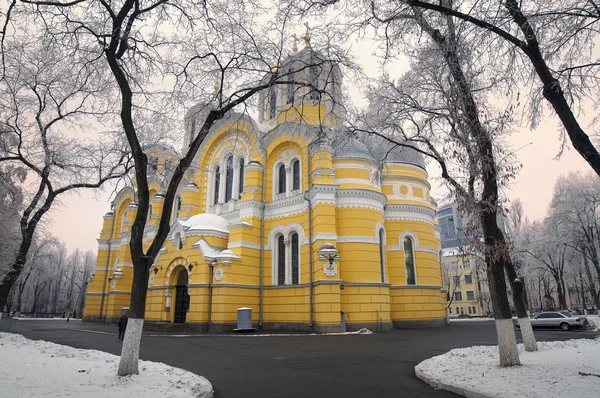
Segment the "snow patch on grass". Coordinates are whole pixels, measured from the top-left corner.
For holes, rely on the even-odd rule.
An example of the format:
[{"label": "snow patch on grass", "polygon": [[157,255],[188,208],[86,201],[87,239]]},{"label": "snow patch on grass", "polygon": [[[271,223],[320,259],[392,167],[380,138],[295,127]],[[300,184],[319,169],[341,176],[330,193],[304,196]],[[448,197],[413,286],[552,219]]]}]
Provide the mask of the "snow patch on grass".
[{"label": "snow patch on grass", "polygon": [[121,377],[117,376],[118,356],[94,350],[77,349],[44,341],[29,340],[20,335],[4,333],[0,333],[0,363],[3,364],[0,374],[0,394],[3,398],[72,397],[100,398],[111,397],[144,398],[153,396],[182,397],[196,397],[207,398],[212,397],[212,385],[208,380],[185,370],[150,361],[140,361],[139,365],[140,375]]},{"label": "snow patch on grass", "polygon": [[526,352],[523,345],[519,343],[520,366],[500,368],[499,363],[497,346],[479,346],[452,350],[445,354],[425,360],[415,367],[416,374],[433,386],[454,391],[467,391],[485,396],[504,398],[525,397],[559,397],[594,396],[599,392],[600,374],[600,340],[577,339],[560,342],[538,342],[538,352]]}]

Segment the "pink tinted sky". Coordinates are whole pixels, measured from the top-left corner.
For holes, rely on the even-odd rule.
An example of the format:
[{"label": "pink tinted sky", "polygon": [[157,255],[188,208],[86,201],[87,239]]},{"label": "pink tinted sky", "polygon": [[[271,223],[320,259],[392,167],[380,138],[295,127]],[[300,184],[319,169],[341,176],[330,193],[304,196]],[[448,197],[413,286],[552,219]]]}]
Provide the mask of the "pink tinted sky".
[{"label": "pink tinted sky", "polygon": [[[518,159],[523,164],[523,168],[519,174],[516,181],[507,194],[511,199],[519,198],[523,201],[526,215],[532,220],[540,219],[545,216],[550,202],[555,181],[558,176],[579,170],[586,172],[590,169],[577,152],[570,147],[559,160],[555,159],[559,149],[558,132],[555,120],[549,118],[547,122],[542,123],[534,132],[523,128],[511,138],[515,149],[525,146],[517,152]],[[102,226],[102,217],[110,208],[110,191],[108,189],[104,192],[81,191],[78,195],[71,195],[63,199],[62,205],[54,210],[50,216],[49,231],[66,243],[69,250],[79,248],[83,250],[97,250],[97,239]],[[432,197],[440,197],[444,194],[433,186]],[[435,171],[431,169],[430,173],[434,176]]]}]

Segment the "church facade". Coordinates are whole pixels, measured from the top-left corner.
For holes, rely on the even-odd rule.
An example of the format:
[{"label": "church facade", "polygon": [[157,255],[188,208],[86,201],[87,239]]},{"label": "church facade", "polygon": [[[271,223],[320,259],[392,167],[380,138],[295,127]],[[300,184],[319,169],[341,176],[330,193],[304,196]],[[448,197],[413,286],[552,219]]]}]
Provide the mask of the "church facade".
[{"label": "church facade", "polygon": [[[259,115],[256,120],[245,114],[231,113],[213,125],[180,189],[174,204],[169,235],[150,273],[146,307],[146,321],[185,323],[202,330],[219,331],[236,328],[237,308],[251,308],[253,326],[268,329],[287,329],[332,332],[366,327],[372,330],[388,330],[394,327],[441,326],[445,321],[446,294],[442,289],[440,238],[435,219],[437,205],[430,197],[430,188],[423,158],[415,150],[392,146],[384,140],[350,134],[342,130],[341,73],[337,64],[320,60],[322,55],[308,46],[290,55],[274,73],[286,73],[296,81],[305,80],[318,91],[302,85],[275,85],[261,94]],[[105,214],[94,278],[89,282],[84,319],[114,320],[128,304],[133,273],[128,243],[130,227],[136,212],[134,188],[126,187],[117,194],[111,212]],[[163,180],[179,156],[173,148],[155,147],[148,150],[151,176],[151,212],[145,234],[149,242],[156,230],[163,205]],[[209,107],[201,104],[187,112],[185,149],[208,113]]]}]

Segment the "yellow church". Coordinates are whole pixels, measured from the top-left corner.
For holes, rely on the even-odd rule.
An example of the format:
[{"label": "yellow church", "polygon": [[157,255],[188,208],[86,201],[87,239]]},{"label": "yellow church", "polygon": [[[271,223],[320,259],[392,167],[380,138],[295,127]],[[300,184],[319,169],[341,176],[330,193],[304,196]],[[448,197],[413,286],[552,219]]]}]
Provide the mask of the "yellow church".
[{"label": "yellow church", "polygon": [[[392,146],[382,138],[353,136],[343,129],[342,80],[340,66],[328,61],[306,41],[306,48],[291,53],[273,73],[285,73],[293,82],[306,81],[311,86],[298,84],[274,85],[260,95],[257,117],[232,112],[213,126],[179,190],[172,212],[170,233],[150,272],[145,322],[183,323],[202,331],[229,331],[236,328],[238,308],[252,309],[252,327],[267,329],[311,330],[317,332],[335,332],[365,328],[375,331],[406,327],[444,326],[446,294],[442,289],[440,235],[436,223],[436,204],[430,197],[430,187],[423,157],[414,150]],[[115,197],[111,211],[105,215],[94,276],[88,286],[84,319],[114,321],[129,304],[133,272],[128,244],[131,225],[136,212],[133,187],[125,187]],[[155,235],[163,205],[165,180],[179,155],[175,149],[157,146],[148,150],[151,188],[151,211],[145,233],[148,241]],[[211,108],[200,103],[185,114],[185,150]]]}]

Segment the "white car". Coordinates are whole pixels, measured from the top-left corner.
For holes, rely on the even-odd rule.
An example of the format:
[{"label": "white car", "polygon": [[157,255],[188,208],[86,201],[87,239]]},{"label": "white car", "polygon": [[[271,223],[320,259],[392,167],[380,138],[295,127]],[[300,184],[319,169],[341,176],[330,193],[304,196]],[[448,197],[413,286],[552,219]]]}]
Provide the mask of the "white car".
[{"label": "white car", "polygon": [[[531,318],[531,322],[532,328],[559,328],[564,331],[568,331],[572,328],[578,328],[587,326],[588,322],[586,317],[577,315],[573,315],[566,311],[559,312],[542,312]],[[518,321],[515,321],[516,326],[518,327]]]}]

